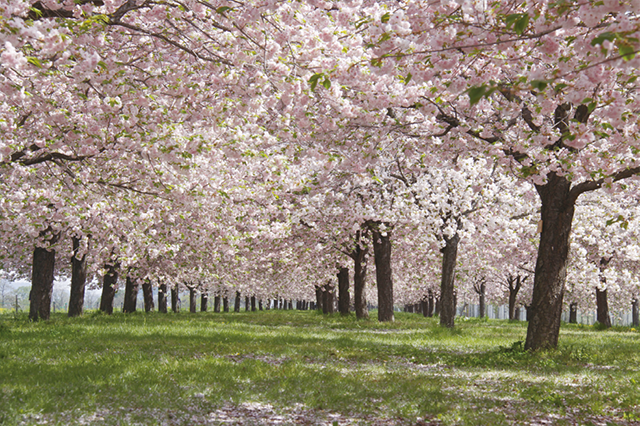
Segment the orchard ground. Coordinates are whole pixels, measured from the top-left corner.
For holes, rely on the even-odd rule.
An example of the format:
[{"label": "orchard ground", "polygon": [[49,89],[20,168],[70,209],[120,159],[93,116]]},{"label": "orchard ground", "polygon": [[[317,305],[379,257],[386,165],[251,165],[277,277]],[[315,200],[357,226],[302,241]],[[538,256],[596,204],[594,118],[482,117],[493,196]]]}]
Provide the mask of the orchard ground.
[{"label": "orchard ground", "polygon": [[436,320],[399,312],[395,323],[381,323],[300,311],[267,311],[242,313],[116,314],[108,316],[93,312],[72,320],[59,313],[46,322],[29,323],[24,315],[0,314],[0,425],[72,424],[119,425],[317,424],[338,425],[522,425],[531,424],[576,425],[640,425],[640,332],[628,327],[599,332],[595,327],[563,325],[559,349],[532,353],[521,350],[527,323],[458,319],[455,330],[441,329]]}]

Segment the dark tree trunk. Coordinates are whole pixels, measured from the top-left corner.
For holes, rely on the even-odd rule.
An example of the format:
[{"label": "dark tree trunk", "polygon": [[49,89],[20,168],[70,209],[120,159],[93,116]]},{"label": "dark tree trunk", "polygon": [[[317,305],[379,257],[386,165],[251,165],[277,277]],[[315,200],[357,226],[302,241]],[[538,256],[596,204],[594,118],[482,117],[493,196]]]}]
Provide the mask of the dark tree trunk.
[{"label": "dark tree trunk", "polygon": [[124,313],[131,313],[136,312],[138,289],[139,285],[137,281],[131,278],[131,274],[127,274],[125,286],[125,290],[123,310]]},{"label": "dark tree trunk", "polygon": [[251,311],[254,312],[257,310],[256,305],[256,297],[254,294],[250,299],[251,307]]},{"label": "dark tree trunk", "polygon": [[228,313],[229,311],[229,299],[226,295],[224,298],[223,296],[223,312]]},{"label": "dark tree trunk", "polygon": [[337,273],[338,283],[338,310],[341,315],[349,315],[350,298],[349,289],[349,272],[348,268],[340,268],[338,275]]},{"label": "dark tree trunk", "polygon": [[521,309],[519,306],[515,308],[514,314],[513,321],[520,321],[520,317]]},{"label": "dark tree trunk", "polygon": [[435,300],[434,295],[432,289],[428,290],[428,297],[427,302],[428,300],[427,309],[427,317],[433,317],[435,308]]},{"label": "dark tree trunk", "polygon": [[390,238],[392,229],[388,228],[385,235],[379,232],[379,223],[371,227],[376,269],[376,275],[378,295],[378,320],[381,322],[394,321],[394,315],[393,306],[394,306],[392,273],[391,262],[391,243]]},{"label": "dark tree trunk", "polygon": [[241,297],[241,293],[238,291],[236,291],[236,293],[234,303],[234,312],[240,312]]},{"label": "dark tree trunk", "polygon": [[166,283],[160,283],[158,290],[158,309],[160,313],[167,313],[167,288]]},{"label": "dark tree trunk", "polygon": [[150,280],[145,280],[142,285],[143,294],[144,302],[145,312],[150,312],[154,310],[154,305],[153,296],[152,285]]},{"label": "dark tree trunk", "polygon": [[316,298],[316,304],[317,310],[321,311],[325,314],[323,305],[324,297],[323,292],[324,294],[323,288],[319,286],[315,286]]},{"label": "dark tree trunk", "polygon": [[261,298],[258,302],[258,308],[261,312],[263,309],[263,302]]},{"label": "dark tree trunk", "polygon": [[72,268],[70,293],[68,313],[69,318],[81,315],[83,311],[87,273],[87,263],[86,254],[83,255],[81,259],[77,259],[77,255],[80,248],[80,239],[76,237],[72,237],[73,251],[73,255],[71,259]]},{"label": "dark tree trunk", "polygon": [[508,305],[509,311],[509,320],[513,321],[520,318],[516,318],[516,312],[517,296],[519,292],[527,277],[522,277],[518,275],[514,277],[513,275],[509,274],[507,280],[509,295]]},{"label": "dark tree trunk", "polygon": [[566,276],[566,269],[570,243],[569,240],[575,207],[575,195],[570,196],[570,183],[566,178],[550,173],[547,177],[547,183],[543,185],[535,185],[542,203],[541,211],[542,227],[536,264],[531,307],[531,315],[528,327],[525,349],[530,350],[553,348],[557,347],[560,327]]},{"label": "dark tree trunk", "polygon": [[611,322],[609,312],[607,293],[607,289],[601,291],[597,287],[596,289],[597,315],[597,320],[603,327],[607,328],[611,328]]},{"label": "dark tree trunk", "polygon": [[634,298],[632,302],[632,325],[635,327],[640,327],[640,316],[639,303],[637,298]]},{"label": "dark tree trunk", "polygon": [[250,297],[246,296],[245,299],[245,312],[250,311]]},{"label": "dark tree trunk", "polygon": [[323,314],[331,314],[335,313],[335,293],[334,286],[329,283],[325,286],[325,290],[323,293]]},{"label": "dark tree trunk", "polygon": [[361,319],[367,319],[369,316],[365,291],[366,284],[367,264],[366,253],[367,255],[368,249],[363,244],[365,239],[362,231],[357,231],[356,236],[356,244],[355,248],[350,255],[354,262],[354,306],[356,314],[356,318]]},{"label": "dark tree trunk", "polygon": [[288,309],[291,310],[293,309],[293,302],[291,298],[288,302]]},{"label": "dark tree trunk", "polygon": [[[201,293],[201,297],[200,300],[201,300],[200,304],[200,308],[201,312],[206,312],[208,309],[208,293],[205,291]],[[214,303],[214,308],[215,306],[215,301]]]},{"label": "dark tree trunk", "polygon": [[190,313],[196,313],[197,311],[197,296],[196,287],[194,286],[188,286],[189,292],[189,309]]},{"label": "dark tree trunk", "polygon": [[214,297],[214,312],[219,313],[221,309],[221,297],[217,295],[215,296]]},{"label": "dark tree trunk", "polygon": [[32,286],[30,294],[30,306],[29,319],[33,321],[38,321],[39,319],[46,320],[50,319],[51,299],[53,286],[55,263],[55,250],[49,250],[42,248],[36,247],[33,252],[32,275]]},{"label": "dark tree trunk", "polygon": [[577,322],[577,307],[578,307],[577,303],[573,302],[572,302],[569,307],[569,323],[574,324],[578,323]]},{"label": "dark tree trunk", "polygon": [[180,309],[179,302],[180,304],[179,295],[179,286],[180,285],[176,284],[172,287],[171,292],[171,296],[172,310],[174,313],[178,313]]},{"label": "dark tree trunk", "polygon": [[118,278],[119,263],[115,263],[114,265],[105,265],[106,272],[103,278],[103,285],[100,306],[101,311],[109,315],[113,314],[113,306]]},{"label": "dark tree trunk", "polygon": [[474,286],[474,290],[475,290],[479,297],[479,315],[480,319],[485,317],[485,312],[486,306],[485,308],[486,292],[486,284],[484,280],[484,279],[478,283]]},{"label": "dark tree trunk", "polygon": [[[273,309],[276,310],[278,309],[278,299],[273,299]],[[317,287],[316,288],[317,290]]]},{"label": "dark tree trunk", "polygon": [[420,304],[416,305],[416,311],[421,311],[424,317],[428,317],[429,311],[429,302],[427,297],[424,297],[421,302]]},{"label": "dark tree trunk", "polygon": [[450,328],[454,327],[454,323],[456,311],[456,298],[454,293],[455,287],[455,268],[457,260],[457,249],[460,238],[458,232],[450,238],[445,238],[445,246],[441,250],[443,255],[440,298],[440,325]]},{"label": "dark tree trunk", "polygon": [[439,316],[440,314],[440,298],[436,298],[434,304],[434,314],[435,316]]}]

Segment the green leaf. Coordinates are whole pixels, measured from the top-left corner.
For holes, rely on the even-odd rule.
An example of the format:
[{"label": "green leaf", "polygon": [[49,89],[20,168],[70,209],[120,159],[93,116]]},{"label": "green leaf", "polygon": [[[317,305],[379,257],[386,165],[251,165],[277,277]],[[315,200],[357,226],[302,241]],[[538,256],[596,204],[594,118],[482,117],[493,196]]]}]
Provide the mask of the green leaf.
[{"label": "green leaf", "polygon": [[217,7],[216,11],[219,15],[220,14],[224,15],[225,13],[226,12],[232,10],[232,8],[227,6],[223,6],[218,8]]},{"label": "green leaf", "polygon": [[314,91],[318,83],[318,80],[324,75],[321,73],[316,73],[309,78],[308,82],[310,83],[310,87],[312,91]]},{"label": "green leaf", "polygon": [[329,89],[331,86],[331,81],[327,78],[325,77],[322,83],[323,86],[327,89]]},{"label": "green leaf", "polygon": [[592,40],[591,45],[594,46],[598,45],[598,44],[602,45],[605,40],[612,41],[614,41],[617,37],[617,33],[608,32],[604,32]]},{"label": "green leaf", "polygon": [[541,80],[532,80],[530,83],[531,87],[537,90],[541,90],[539,91],[545,90],[548,85],[549,84],[545,81]]},{"label": "green leaf", "polygon": [[96,64],[99,66],[104,70],[106,71],[108,68],[105,62],[104,61],[100,61]]},{"label": "green leaf", "polygon": [[487,87],[484,85],[480,86],[474,87],[468,89],[468,93],[470,101],[470,105],[474,105],[478,103],[482,98],[484,96],[487,94]]},{"label": "green leaf", "polygon": [[27,56],[27,62],[38,67],[38,68],[42,68],[42,65],[39,59],[35,57],[31,56]]},{"label": "green leaf", "polygon": [[518,19],[515,23],[514,27],[514,31],[520,36],[523,34],[527,27],[529,23],[530,18],[528,14],[522,14],[523,16]]},{"label": "green leaf", "polygon": [[624,42],[623,43],[619,43],[618,48],[618,49],[620,56],[622,56],[625,61],[629,61],[635,57],[636,50],[631,44]]},{"label": "green leaf", "polygon": [[384,23],[388,22],[390,20],[391,14],[388,12],[381,16],[381,22]]},{"label": "green leaf", "polygon": [[406,85],[410,82],[412,78],[412,74],[410,73],[408,73],[404,80],[404,84]]}]

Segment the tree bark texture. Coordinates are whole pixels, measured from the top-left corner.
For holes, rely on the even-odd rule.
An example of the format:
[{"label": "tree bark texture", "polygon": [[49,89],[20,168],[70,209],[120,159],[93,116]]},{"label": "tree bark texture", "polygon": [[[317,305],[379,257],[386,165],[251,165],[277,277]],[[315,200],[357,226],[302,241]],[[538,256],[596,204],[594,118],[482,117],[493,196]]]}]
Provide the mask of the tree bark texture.
[{"label": "tree bark texture", "polygon": [[68,316],[73,317],[82,315],[85,295],[85,290],[87,274],[87,264],[86,253],[80,260],[76,257],[80,248],[80,238],[74,237],[72,239],[73,253],[71,260],[72,267],[70,293],[69,301]]},{"label": "tree bark texture", "polygon": [[607,292],[607,289],[603,290],[596,288],[597,316],[597,322],[601,324],[605,328],[611,328],[611,322],[609,312]]},{"label": "tree bark texture", "polygon": [[208,294],[206,291],[201,293],[200,302],[200,311],[202,312],[206,312],[208,308]]},{"label": "tree bark texture", "polygon": [[245,299],[245,312],[250,311],[250,297],[246,296]]},{"label": "tree bark texture", "polygon": [[158,290],[158,309],[160,313],[167,313],[167,288],[166,283],[160,283]]},{"label": "tree bark texture", "polygon": [[574,324],[578,323],[577,322],[577,310],[578,306],[577,303],[573,302],[569,305],[569,323]]},{"label": "tree bark texture", "polygon": [[236,293],[234,303],[234,312],[240,312],[241,297],[241,293],[238,291],[236,291]]},{"label": "tree bark texture", "polygon": [[527,278],[520,275],[512,276],[514,275],[508,274],[507,281],[509,294],[508,298],[509,318],[510,322],[520,318],[516,318],[516,311],[517,297],[522,286]]},{"label": "tree bark texture", "polygon": [[36,247],[33,252],[32,271],[32,286],[30,294],[30,304],[29,319],[33,321],[38,321],[39,319],[46,320],[50,319],[51,300],[55,268],[55,250],[48,250],[44,248]]},{"label": "tree bark texture", "polygon": [[194,286],[188,286],[189,292],[189,309],[190,313],[196,313],[197,311],[197,296],[196,287]]},{"label": "tree bark texture", "polygon": [[478,294],[479,298],[479,317],[484,319],[485,315],[486,305],[485,306],[486,296],[486,283],[485,278],[474,284],[474,291]]},{"label": "tree bark texture", "polygon": [[329,283],[325,285],[325,289],[323,293],[323,314],[333,314],[335,311],[335,295],[334,286]]},{"label": "tree bark texture", "polygon": [[349,287],[349,272],[348,268],[341,268],[337,275],[338,279],[338,310],[341,315],[349,315],[350,300]]},{"label": "tree bark texture", "polygon": [[215,295],[217,296],[214,296],[214,311],[215,313],[219,313],[221,310],[221,298],[219,295]]},{"label": "tree bark texture", "polygon": [[113,306],[118,278],[118,271],[119,267],[117,263],[105,265],[106,272],[103,278],[103,285],[100,304],[100,310],[110,316],[113,312]]},{"label": "tree bark texture", "polygon": [[131,274],[127,274],[125,285],[125,290],[123,310],[124,313],[131,313],[136,312],[138,289],[139,285],[137,280],[132,279]]},{"label": "tree bark texture", "polygon": [[251,311],[254,312],[257,310],[256,303],[256,297],[254,294],[250,299],[251,307]]},{"label": "tree bark texture", "polygon": [[171,295],[172,311],[177,314],[180,310],[179,289],[179,288],[178,284],[176,284],[172,287],[171,291]]},{"label": "tree bark texture", "polygon": [[570,196],[570,183],[566,178],[550,173],[547,177],[547,183],[543,185],[536,185],[542,204],[541,211],[542,227],[535,271],[532,300],[530,309],[531,313],[525,345],[525,350],[537,350],[557,347],[560,327],[567,269],[566,269],[570,243],[569,240],[575,208],[575,198]]},{"label": "tree bark texture", "polygon": [[[317,310],[318,310],[324,313],[323,300],[324,302],[323,292],[324,294],[322,287],[318,286],[315,286],[316,298],[316,302]],[[277,308],[277,303],[276,306],[274,309]]]},{"label": "tree bark texture", "polygon": [[392,272],[391,263],[391,231],[389,228],[384,235],[379,230],[379,223],[371,227],[376,269],[376,276],[378,295],[378,321],[383,322],[394,321],[394,313],[393,308],[394,304]]},{"label": "tree bark texture", "polygon": [[145,312],[150,312],[154,310],[153,291],[151,281],[147,279],[143,282],[142,286]]},{"label": "tree bark texture", "polygon": [[229,299],[226,295],[224,298],[223,296],[223,311],[226,313],[230,312],[229,311]]},{"label": "tree bark texture", "polygon": [[458,232],[450,238],[445,238],[445,245],[441,250],[443,255],[440,298],[440,325],[446,327],[450,328],[454,327],[454,323],[456,311],[455,280],[455,268],[457,260],[457,250],[460,239]]},{"label": "tree bark texture", "polygon": [[640,325],[640,315],[639,302],[637,298],[634,298],[632,302],[632,323],[634,327],[639,327]]}]

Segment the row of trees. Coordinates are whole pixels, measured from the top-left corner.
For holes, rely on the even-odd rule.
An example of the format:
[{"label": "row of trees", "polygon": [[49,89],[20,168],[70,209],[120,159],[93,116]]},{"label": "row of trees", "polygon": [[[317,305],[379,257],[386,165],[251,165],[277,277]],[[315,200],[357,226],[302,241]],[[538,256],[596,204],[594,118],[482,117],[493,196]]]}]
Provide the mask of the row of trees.
[{"label": "row of trees", "polygon": [[[75,260],[58,265],[58,273],[72,276],[72,293],[81,293],[89,276],[102,276],[105,292],[113,291],[117,273],[133,286],[197,283],[230,287],[245,294],[305,299],[347,266],[355,270],[355,307],[362,306],[367,266],[375,274],[380,321],[393,320],[393,303],[438,294],[442,325],[453,326],[456,300],[476,283],[511,276],[532,284],[527,349],[556,347],[563,303],[582,303],[596,290],[612,289],[628,302],[637,294],[635,266],[635,246],[635,175],[639,173],[637,136],[638,4],[632,1],[507,3],[472,0],[445,2],[347,1],[273,2],[85,0],[77,2],[2,2],[0,70],[1,179],[0,228],[3,270],[32,277],[31,318],[47,318],[56,252]],[[581,226],[574,233],[574,255],[569,251],[574,215]]]}]

